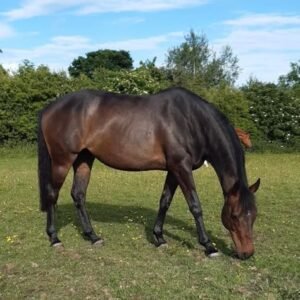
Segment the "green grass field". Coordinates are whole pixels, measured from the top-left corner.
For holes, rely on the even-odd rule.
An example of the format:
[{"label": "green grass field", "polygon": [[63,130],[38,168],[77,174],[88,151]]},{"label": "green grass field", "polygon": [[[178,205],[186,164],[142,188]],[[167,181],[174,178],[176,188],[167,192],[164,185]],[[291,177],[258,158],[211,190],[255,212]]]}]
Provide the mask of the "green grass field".
[{"label": "green grass field", "polygon": [[165,176],[163,172],[130,173],[113,170],[96,163],[94,167],[88,193],[88,209],[96,232],[101,234],[105,241],[104,247],[95,248],[82,238],[75,210],[70,195],[71,173],[62,189],[58,206],[58,221],[59,236],[65,245],[63,250],[50,248],[45,232],[45,215],[39,211],[35,157],[19,151],[11,154],[4,150],[0,158],[0,299],[300,299],[300,163],[300,154],[248,154],[246,158],[249,182],[253,183],[260,176],[262,181],[260,189],[257,194],[258,216],[255,225],[255,235],[256,255],[245,262],[230,257],[232,241],[221,223],[220,215],[223,201],[220,185],[212,168],[202,168],[194,173],[203,208],[206,225],[212,239],[223,254],[215,259],[208,259],[197,243],[194,223],[180,190],[178,190],[167,217],[165,227],[165,235],[169,246],[158,250],[152,243],[152,229]]}]

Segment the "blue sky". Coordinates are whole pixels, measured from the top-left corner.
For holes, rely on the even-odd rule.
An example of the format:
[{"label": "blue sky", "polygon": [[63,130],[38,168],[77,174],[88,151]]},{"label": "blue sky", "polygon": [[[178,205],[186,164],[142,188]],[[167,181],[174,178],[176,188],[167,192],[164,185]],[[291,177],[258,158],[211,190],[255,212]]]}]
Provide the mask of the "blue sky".
[{"label": "blue sky", "polygon": [[0,2],[0,47],[3,51],[0,55],[0,62],[5,68],[13,70],[25,59],[32,61],[35,65],[44,64],[55,70],[66,70],[71,63],[73,59],[88,52],[106,48],[129,51],[137,67],[140,60],[151,59],[157,56],[157,65],[163,65],[168,50],[184,41],[184,36],[192,29],[199,34],[204,33],[207,37],[212,48],[218,52],[224,45],[230,45],[239,59],[239,64],[242,70],[238,83],[243,84],[251,75],[263,81],[276,81],[279,75],[286,74],[290,68],[290,62],[297,62],[300,58],[300,0],[255,0],[249,1],[229,0],[103,0],[10,0]]}]

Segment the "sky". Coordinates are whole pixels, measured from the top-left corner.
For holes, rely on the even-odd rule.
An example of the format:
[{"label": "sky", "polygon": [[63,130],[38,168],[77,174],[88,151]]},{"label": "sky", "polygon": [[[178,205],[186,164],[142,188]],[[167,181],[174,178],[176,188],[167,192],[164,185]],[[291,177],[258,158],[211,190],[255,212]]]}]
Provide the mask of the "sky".
[{"label": "sky", "polygon": [[136,68],[142,60],[157,58],[156,63],[159,67],[165,64],[168,51],[184,42],[184,38],[192,28],[198,34],[205,34],[212,49],[218,53],[224,46],[229,45],[238,58],[241,71],[237,84],[244,84],[251,76],[263,81],[276,82],[279,76],[287,73],[290,69],[290,63],[300,60],[300,0],[253,0],[249,1],[231,0],[78,0],[1,0],[0,7],[0,63],[3,67],[13,71],[26,59],[37,65],[44,64],[56,71],[66,70],[75,58],[100,49],[129,50]]}]

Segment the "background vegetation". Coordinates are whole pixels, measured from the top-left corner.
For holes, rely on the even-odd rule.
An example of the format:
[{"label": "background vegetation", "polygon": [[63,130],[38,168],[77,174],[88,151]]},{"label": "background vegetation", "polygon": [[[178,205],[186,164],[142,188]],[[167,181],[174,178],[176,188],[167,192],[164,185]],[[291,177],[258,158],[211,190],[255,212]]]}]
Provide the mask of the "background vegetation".
[{"label": "background vegetation", "polygon": [[280,76],[277,83],[264,83],[252,78],[242,87],[234,86],[240,71],[237,58],[229,46],[225,46],[219,55],[212,50],[205,35],[196,35],[192,29],[180,45],[169,50],[165,67],[157,67],[154,59],[141,62],[139,67],[133,69],[133,62],[129,52],[104,49],[87,53],[86,57],[79,57],[74,59],[69,68],[69,73],[51,71],[46,65],[35,66],[30,62],[25,60],[15,72],[8,72],[0,66],[0,145],[24,143],[34,143],[36,139],[36,113],[50,101],[63,94],[85,88],[99,89],[119,93],[135,94],[139,95],[153,93],[165,88],[173,86],[183,86],[212,102],[225,113],[234,125],[250,132],[255,145],[254,150],[263,150],[267,149],[278,150],[300,150],[300,61],[291,63],[290,73]]},{"label": "background vegetation", "polygon": [[202,200],[206,224],[210,235],[223,255],[215,259],[208,259],[197,244],[194,223],[180,190],[176,194],[166,220],[165,231],[169,248],[158,249],[153,246],[152,231],[165,174],[161,172],[130,173],[117,171],[95,163],[89,188],[87,205],[96,232],[103,236],[106,244],[100,248],[93,247],[83,239],[75,210],[70,196],[71,178],[70,173],[61,192],[58,204],[58,229],[65,248],[59,251],[50,248],[45,232],[45,215],[39,212],[35,150],[37,112],[48,103],[61,95],[84,88],[100,89],[118,93],[149,94],[174,85],[183,86],[211,101],[224,112],[235,126],[243,128],[251,133],[255,150],[299,151],[300,93],[300,61],[291,63],[291,70],[279,78],[277,83],[265,83],[252,78],[242,87],[234,86],[240,71],[237,58],[228,46],[219,55],[212,50],[205,36],[198,36],[192,30],[181,44],[168,52],[166,68],[157,68],[155,58],[141,62],[139,67],[133,69],[131,55],[125,51],[98,50],[76,59],[70,65],[69,72],[54,72],[44,65],[36,66],[25,60],[14,73],[0,67],[0,180],[1,205],[0,210],[1,227],[0,234],[0,299],[224,299],[300,299],[299,256],[299,178],[300,160],[299,153],[272,154],[247,153],[246,158],[248,176],[251,183],[259,176],[263,180],[258,195],[258,216],[255,226],[256,255],[245,262],[231,257],[231,240],[221,223],[220,216],[223,198],[216,176],[212,168],[203,168],[195,172],[195,181]]}]

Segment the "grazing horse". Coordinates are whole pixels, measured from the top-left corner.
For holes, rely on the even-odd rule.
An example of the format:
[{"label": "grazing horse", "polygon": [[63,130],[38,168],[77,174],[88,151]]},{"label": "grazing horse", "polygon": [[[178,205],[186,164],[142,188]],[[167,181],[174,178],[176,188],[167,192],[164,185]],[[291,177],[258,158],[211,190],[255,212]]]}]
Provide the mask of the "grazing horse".
[{"label": "grazing horse", "polygon": [[256,208],[254,194],[259,186],[260,180],[248,188],[244,159],[244,153],[237,136],[226,117],[211,104],[191,92],[181,88],[171,88],[156,94],[147,96],[129,96],[90,90],[75,92],[61,97],[42,110],[39,116],[38,151],[38,161],[41,210],[47,212],[47,222],[46,231],[53,246],[61,244],[55,228],[55,206],[60,190],[72,165],[74,170],[74,178],[71,194],[82,224],[84,235],[94,244],[102,244],[102,239],[94,232],[85,207],[85,197],[92,167],[95,158],[113,168],[130,171],[165,170],[167,174],[153,231],[156,245],[160,246],[166,242],[163,236],[163,226],[166,214],[176,189],[179,185],[195,220],[199,242],[204,246],[207,255],[214,256],[218,251],[210,240],[204,225],[202,210],[193,177],[192,171],[200,167],[205,160],[209,161],[217,173],[225,198],[221,221],[231,234],[239,258],[244,259],[250,257],[254,252],[252,233],[253,223],[256,217]]}]

